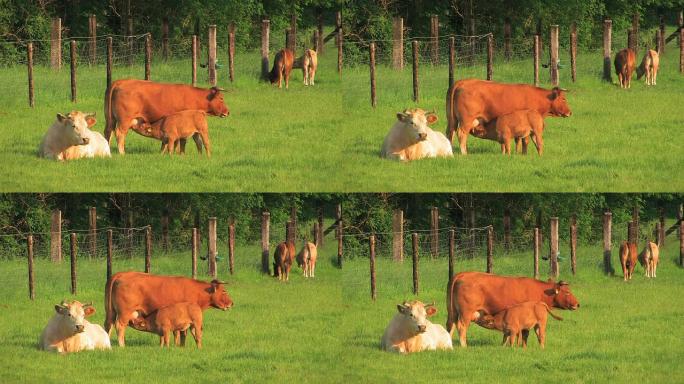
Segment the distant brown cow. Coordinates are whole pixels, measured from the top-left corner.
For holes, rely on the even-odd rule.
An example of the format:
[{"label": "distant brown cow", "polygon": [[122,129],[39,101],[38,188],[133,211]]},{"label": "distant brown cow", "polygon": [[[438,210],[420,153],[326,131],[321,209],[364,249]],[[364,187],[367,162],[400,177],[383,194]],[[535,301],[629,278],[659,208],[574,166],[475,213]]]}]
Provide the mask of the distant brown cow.
[{"label": "distant brown cow", "polygon": [[623,273],[624,282],[625,281],[631,280],[635,266],[637,262],[637,247],[635,243],[624,241],[621,244],[619,251],[619,256]]},{"label": "distant brown cow", "polygon": [[274,277],[276,277],[280,280],[289,281],[289,275],[292,265],[295,261],[296,250],[293,242],[281,242],[276,247],[274,254]]},{"label": "distant brown cow", "polygon": [[527,148],[528,138],[531,136],[539,155],[543,155],[543,141],[544,119],[537,111],[531,110],[520,110],[499,117],[477,126],[470,133],[476,137],[500,142],[502,154],[511,154],[511,148],[510,143],[511,139],[515,139],[516,143],[522,140],[522,150],[523,154],[527,154]]},{"label": "distant brown cow", "polygon": [[645,73],[646,77],[646,85],[656,85],[658,69],[659,69],[659,56],[657,51],[648,49],[645,54],[641,63],[639,67],[636,68],[637,74],[637,79],[640,79]]},{"label": "distant brown cow", "polygon": [[[206,112],[197,110],[188,110],[175,113],[165,117],[151,124],[147,123],[141,123],[144,130],[162,141],[162,153],[168,152],[173,155],[176,143],[180,144],[180,152],[184,154],[184,143],[186,139],[192,136],[196,143],[198,148],[198,152],[201,153],[202,144],[206,148],[207,156],[211,157],[211,145],[208,134],[208,127],[206,119]],[[195,139],[198,134],[201,140]],[[138,118],[139,122],[143,118]]]},{"label": "distant brown cow", "polygon": [[144,122],[155,122],[171,114],[186,110],[202,110],[213,116],[225,117],[229,115],[229,111],[226,105],[220,88],[214,87],[208,89],[198,88],[183,84],[156,83],[151,81],[125,79],[116,81],[105,91],[105,113],[106,119],[105,138],[110,141],[112,132],[115,132],[118,146],[119,153],[125,154],[125,138],[130,128],[144,136],[152,137],[150,133],[140,126],[138,118],[142,118]]},{"label": "distant brown cow", "polygon": [[543,117],[551,116],[558,117],[569,117],[572,113],[565,97],[565,91],[557,87],[549,90],[525,84],[508,84],[475,79],[464,79],[453,84],[448,91],[446,99],[447,123],[446,137],[453,143],[453,136],[457,131],[461,154],[467,154],[467,140],[468,136],[474,128],[483,122],[488,122],[498,117],[520,110],[528,109],[536,111]]},{"label": "distant brown cow", "polygon": [[293,52],[288,49],[282,49],[278,51],[274,59],[274,64],[269,76],[269,79],[272,84],[278,83],[278,88],[282,88],[282,81],[284,77],[286,89],[288,89],[289,85],[289,78],[292,70],[294,58]]},{"label": "distant brown cow", "polygon": [[619,83],[622,89],[627,89],[631,87],[631,80],[635,67],[635,52],[631,49],[627,48],[622,50],[617,53],[614,62],[615,70],[618,76]]},{"label": "distant brown cow", "polygon": [[131,321],[131,325],[138,330],[154,333],[160,336],[160,347],[169,347],[170,341],[170,334],[174,333],[175,345],[184,346],[187,331],[189,328],[198,348],[202,348],[202,336],[203,316],[202,309],[195,303],[183,302],[170,305],[159,309],[147,315],[141,314]]},{"label": "distant brown cow", "polygon": [[530,329],[534,328],[541,348],[545,347],[546,328],[547,320],[547,314],[558,320],[562,320],[562,318],[554,314],[546,303],[530,301],[522,303],[506,309],[494,315],[483,315],[475,321],[477,324],[488,329],[496,329],[504,332],[503,341],[503,345],[509,344],[511,347],[522,344],[522,348],[526,348],[528,335]]}]

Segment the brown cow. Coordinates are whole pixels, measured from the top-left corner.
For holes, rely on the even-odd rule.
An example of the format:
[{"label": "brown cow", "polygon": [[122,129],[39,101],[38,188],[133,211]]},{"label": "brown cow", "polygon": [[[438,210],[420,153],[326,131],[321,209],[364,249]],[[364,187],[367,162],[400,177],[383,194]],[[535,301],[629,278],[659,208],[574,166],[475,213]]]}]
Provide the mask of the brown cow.
[{"label": "brown cow", "polygon": [[296,252],[294,242],[282,242],[277,245],[274,254],[274,277],[276,277],[280,280],[288,281],[291,268],[295,260]]},{"label": "brown cow", "polygon": [[542,301],[551,307],[574,310],[579,309],[579,303],[570,290],[568,283],[561,281],[557,283],[550,279],[546,282],[526,277],[517,277],[501,276],[478,272],[462,272],[452,277],[447,288],[447,304],[448,314],[446,329],[453,335],[455,323],[458,330],[460,343],[464,348],[467,344],[466,339],[467,331],[471,321],[475,320],[482,314],[495,314],[514,305],[529,301]]},{"label": "brown cow", "polygon": [[461,154],[467,154],[467,137],[475,127],[484,122],[488,122],[500,116],[526,109],[537,111],[542,117],[552,116],[557,117],[569,117],[572,113],[565,97],[565,91],[557,87],[549,90],[525,84],[507,84],[475,79],[465,79],[454,83],[447,92],[446,102],[447,120],[447,137],[452,144],[454,134],[457,130]]},{"label": "brown cow", "polygon": [[631,87],[631,80],[635,67],[635,54],[633,50],[628,48],[625,48],[617,53],[614,62],[615,70],[618,76],[619,83],[622,89],[627,89]]},{"label": "brown cow", "polygon": [[198,88],[182,84],[159,83],[141,80],[125,79],[116,81],[105,91],[105,113],[106,119],[105,138],[110,141],[112,132],[115,131],[119,153],[125,154],[125,138],[130,128],[143,136],[154,137],[139,124],[139,118],[146,122],[155,122],[167,116],[180,111],[189,110],[199,110],[204,111],[213,116],[225,117],[229,115],[229,111],[224,101],[220,88],[214,87],[207,89]]},{"label": "brown cow", "polygon": [[546,303],[529,301],[519,304],[504,310],[494,315],[485,314],[475,320],[477,324],[485,328],[499,330],[504,333],[503,340],[503,345],[509,344],[511,347],[522,344],[522,348],[526,348],[528,335],[530,329],[534,328],[541,348],[545,348],[545,342],[547,318],[547,314],[558,320],[562,320],[562,318],[554,314]]},{"label": "brown cow", "polygon": [[519,110],[496,118],[485,123],[481,123],[472,130],[471,134],[476,137],[500,142],[502,154],[511,154],[510,140],[515,138],[516,144],[522,141],[522,150],[523,154],[527,153],[528,138],[531,136],[539,155],[543,155],[543,141],[544,119],[537,111],[531,110]]},{"label": "brown cow", "polygon": [[657,74],[659,67],[659,56],[657,51],[648,49],[644,56],[642,61],[640,65],[636,70],[637,74],[637,79],[640,79],[645,73],[646,77],[646,85],[656,85]]},{"label": "brown cow", "polygon": [[169,347],[170,341],[170,335],[173,331],[175,341],[175,345],[185,346],[185,341],[187,329],[189,328],[198,348],[202,348],[202,332],[203,316],[202,309],[195,303],[183,302],[170,305],[159,309],[147,315],[141,314],[131,321],[131,326],[137,330],[154,333],[160,336],[160,347]]},{"label": "brown cow", "polygon": [[180,276],[170,276],[156,275],[138,272],[119,272],[114,275],[107,282],[105,289],[105,305],[106,309],[105,330],[111,335],[112,324],[116,326],[119,345],[125,346],[125,330],[130,321],[140,313],[149,314],[163,307],[182,302],[188,302],[196,304],[203,310],[212,307],[223,310],[227,310],[233,306],[233,302],[224,288],[224,283],[214,280],[209,283]]},{"label": "brown cow", "polygon": [[289,86],[289,79],[293,66],[294,56],[292,51],[288,49],[281,49],[276,55],[274,59],[274,64],[272,69],[269,75],[269,79],[272,84],[278,83],[278,88],[282,88],[282,82],[284,76],[286,88],[287,90]]},{"label": "brown cow", "polygon": [[[199,153],[202,153],[202,144],[206,148],[207,156],[211,157],[211,145],[208,134],[208,127],[206,119],[206,112],[195,110],[186,110],[169,115],[151,124],[143,122],[141,117],[137,118],[139,123],[145,131],[162,141],[162,153],[168,152],[169,154],[173,154],[174,150],[180,148],[180,153],[184,153],[185,141],[187,138],[192,136],[196,143]],[[177,141],[181,145],[174,147]],[[199,136],[201,140],[195,137]]]},{"label": "brown cow", "polygon": [[623,275],[624,281],[631,280],[635,266],[637,262],[637,247],[636,243],[624,241],[621,244],[619,251],[619,257],[621,264]]}]

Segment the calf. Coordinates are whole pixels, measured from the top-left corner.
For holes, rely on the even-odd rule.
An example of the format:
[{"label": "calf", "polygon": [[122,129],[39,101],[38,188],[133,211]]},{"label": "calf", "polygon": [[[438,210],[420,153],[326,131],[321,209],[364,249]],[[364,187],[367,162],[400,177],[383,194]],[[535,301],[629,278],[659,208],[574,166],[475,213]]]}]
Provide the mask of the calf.
[{"label": "calf", "polygon": [[543,153],[543,139],[544,121],[543,116],[536,111],[527,109],[529,110],[521,110],[506,114],[487,122],[483,121],[472,130],[471,134],[477,137],[496,141],[500,143],[502,154],[511,154],[511,148],[510,143],[511,139],[515,139],[516,143],[522,141],[522,150],[523,154],[527,154],[527,147],[528,139],[530,135],[540,157]]},{"label": "calf", "polygon": [[154,333],[160,336],[160,347],[169,347],[170,343],[170,334],[174,333],[175,345],[185,346],[186,333],[189,327],[198,348],[202,348],[202,331],[203,317],[202,310],[196,303],[180,302],[159,309],[148,315],[143,316],[142,314],[131,320],[131,326],[138,330]]},{"label": "calf", "polygon": [[621,244],[619,252],[619,256],[622,268],[624,281],[631,280],[633,273],[637,260],[637,247],[635,243],[624,241]]},{"label": "calf", "polygon": [[381,349],[390,352],[396,352],[404,354],[408,353],[439,349],[444,350],[450,350],[453,348],[451,338],[448,332],[440,325],[431,323],[427,318],[435,314],[437,311],[433,304],[426,305],[419,301],[410,301],[397,305],[398,312],[390,322],[383,335],[381,342]]},{"label": "calf", "polygon": [[300,268],[302,268],[304,277],[315,277],[315,268],[317,256],[317,248],[315,244],[307,241],[301,250],[298,254],[296,260]]},{"label": "calf", "polygon": [[642,251],[639,256],[639,260],[641,264],[645,270],[645,276],[651,278],[655,278],[656,276],[657,265],[659,261],[659,248],[657,244],[649,241],[646,245]]},{"label": "calf", "polygon": [[380,157],[385,158],[406,161],[415,160],[424,158],[445,157],[452,157],[453,154],[451,145],[444,135],[429,128],[428,125],[434,124],[438,119],[436,114],[432,112],[427,112],[418,108],[413,109],[407,109],[397,114],[397,120],[385,138],[381,150]]},{"label": "calf", "polygon": [[295,245],[291,242],[280,242],[276,247],[274,254],[274,277],[276,277],[280,280],[288,281],[291,268],[295,258]]},{"label": "calf", "polygon": [[[174,153],[176,141],[180,143],[180,147],[181,153],[184,153],[184,143],[189,137],[193,137],[197,145],[198,152],[201,153],[202,142],[206,150],[207,156],[211,157],[211,145],[208,134],[208,127],[206,119],[206,112],[198,110],[186,110],[169,115],[151,124],[147,123],[141,118],[137,118],[138,124],[142,124],[144,131],[149,133],[154,137],[159,138],[162,142],[162,153],[168,152],[170,154]],[[198,140],[197,135],[201,136],[201,141]]]},{"label": "calf", "polygon": [[640,79],[645,73],[646,77],[646,85],[656,85],[657,74],[659,67],[659,56],[657,51],[648,49],[640,65],[636,70],[637,72],[637,79]]},{"label": "calf", "polygon": [[282,81],[284,77],[286,89],[290,88],[289,87],[289,80],[290,74],[292,70],[294,60],[294,56],[292,51],[288,49],[282,49],[275,55],[273,67],[269,75],[269,79],[272,84],[278,83],[278,88],[282,88]]},{"label": "calf", "polygon": [[627,48],[622,50],[617,53],[614,62],[615,70],[617,74],[621,88],[626,89],[631,88],[631,80],[635,67],[635,52],[631,49]]},{"label": "calf", "polygon": [[302,66],[304,81],[304,85],[306,86],[310,85],[313,86],[315,82],[315,76],[317,68],[317,51],[307,48],[302,59]]},{"label": "calf", "polygon": [[534,328],[541,348],[545,347],[546,328],[547,320],[547,313],[557,320],[562,320],[562,318],[554,314],[550,309],[548,305],[543,302],[535,302],[532,301],[519,304],[499,312],[493,315],[483,314],[475,320],[477,324],[485,328],[499,330],[503,332],[503,345],[509,344],[512,348],[515,344],[520,345],[522,340],[522,347],[526,349],[527,343],[527,339],[530,329]]},{"label": "calf", "polygon": [[61,304],[55,305],[55,313],[46,326],[43,331],[40,338],[40,349],[62,353],[77,352],[84,350],[105,349],[111,349],[109,336],[100,325],[90,323],[86,318],[95,313],[95,308],[90,304],[83,304],[77,301],[67,302],[62,300]]},{"label": "calf", "polygon": [[[66,115],[58,113],[55,121],[44,135],[38,150],[38,156],[61,161],[65,159],[64,152],[72,146],[84,146],[89,144],[91,139],[95,133],[89,130],[96,122],[93,114],[88,114],[78,111],[73,111]],[[109,147],[107,144],[106,149],[102,149],[109,155]],[[103,137],[98,133],[98,137]]]}]

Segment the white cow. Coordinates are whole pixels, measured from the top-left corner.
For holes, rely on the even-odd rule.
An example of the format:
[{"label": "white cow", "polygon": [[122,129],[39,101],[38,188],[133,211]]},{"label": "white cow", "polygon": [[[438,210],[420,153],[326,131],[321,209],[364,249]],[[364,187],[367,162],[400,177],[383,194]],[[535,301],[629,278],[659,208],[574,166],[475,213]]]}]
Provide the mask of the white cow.
[{"label": "white cow", "polygon": [[385,138],[382,146],[380,156],[383,158],[394,159],[404,161],[438,157],[452,157],[453,153],[451,145],[445,136],[441,132],[436,132],[427,126],[437,122],[437,115],[431,112],[426,113],[423,109],[416,108],[406,110],[397,114],[397,121],[391,129]]},{"label": "white cow", "polygon": [[659,56],[657,51],[649,49],[646,52],[639,67],[637,67],[637,79],[640,79],[645,73],[646,77],[646,85],[656,85],[657,79],[657,74],[659,67]]},{"label": "white cow", "polygon": [[437,311],[433,304],[426,305],[419,301],[412,301],[397,305],[398,311],[385,330],[381,342],[381,348],[386,351],[391,352],[408,353],[439,349],[444,350],[449,350],[453,349],[452,340],[449,334],[443,326],[431,323],[427,318],[435,314]]},{"label": "white cow", "polygon": [[296,258],[298,265],[302,268],[304,277],[315,277],[315,268],[317,257],[317,248],[315,244],[311,242],[305,241],[303,246]]},{"label": "white cow", "polygon": [[96,123],[95,115],[77,111],[73,111],[67,115],[57,114],[57,119],[48,130],[44,136],[39,148],[39,156],[60,161],[83,158],[102,157],[111,157],[109,145],[102,135],[89,129]]},{"label": "white cow", "polygon": [[83,304],[77,301],[73,301],[69,303],[62,301],[60,305],[55,305],[55,315],[51,318],[41,334],[40,343],[40,349],[62,353],[77,352],[84,350],[103,349],[111,349],[110,339],[108,335],[100,325],[90,323],[85,317],[91,316],[95,311],[91,304]]},{"label": "white cow", "polygon": [[640,263],[644,267],[645,271],[645,276],[651,278],[655,278],[656,276],[657,265],[659,261],[659,248],[657,244],[653,242],[648,241],[642,252],[640,253],[639,258]]}]

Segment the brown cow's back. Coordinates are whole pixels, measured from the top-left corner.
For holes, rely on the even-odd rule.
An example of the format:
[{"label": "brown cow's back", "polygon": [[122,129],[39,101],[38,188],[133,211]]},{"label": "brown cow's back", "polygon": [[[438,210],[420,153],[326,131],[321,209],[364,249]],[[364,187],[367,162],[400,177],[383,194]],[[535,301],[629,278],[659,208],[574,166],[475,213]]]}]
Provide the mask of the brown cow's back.
[{"label": "brown cow's back", "polygon": [[634,71],[636,58],[633,49],[625,48],[617,53],[614,62],[615,69],[621,88],[630,88],[632,75]]}]

